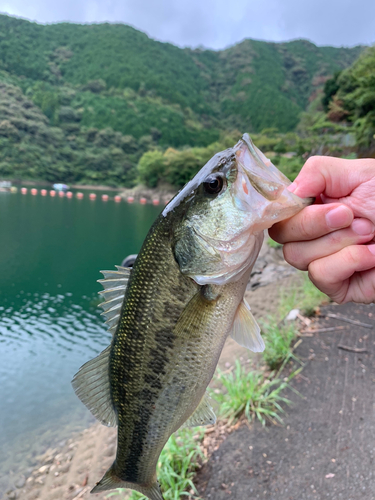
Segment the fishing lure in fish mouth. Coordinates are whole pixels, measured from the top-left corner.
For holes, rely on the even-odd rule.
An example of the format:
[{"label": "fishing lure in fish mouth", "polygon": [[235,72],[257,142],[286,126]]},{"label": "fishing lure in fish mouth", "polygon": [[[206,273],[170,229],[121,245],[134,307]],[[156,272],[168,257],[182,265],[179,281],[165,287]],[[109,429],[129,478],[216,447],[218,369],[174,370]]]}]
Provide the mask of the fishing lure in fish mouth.
[{"label": "fishing lure in fish mouth", "polygon": [[264,230],[278,221],[291,217],[314,200],[300,198],[287,190],[290,182],[253,144],[246,133],[235,146],[215,155],[163,210],[149,231],[132,269],[117,266],[117,271],[103,271],[103,313],[113,338],[111,344],[97,357],[83,365],[73,379],[72,384],[77,395],[97,419],[107,426],[118,426],[118,443],[115,461],[91,492],[95,493],[114,488],[131,488],[154,500],[164,500],[155,473],[159,456],[169,437],[180,427],[213,424],[216,418],[205,390],[213,375],[226,338],[230,335],[240,344],[255,352],[263,351],[264,347],[259,328],[244,297],[252,268],[262,245]]}]

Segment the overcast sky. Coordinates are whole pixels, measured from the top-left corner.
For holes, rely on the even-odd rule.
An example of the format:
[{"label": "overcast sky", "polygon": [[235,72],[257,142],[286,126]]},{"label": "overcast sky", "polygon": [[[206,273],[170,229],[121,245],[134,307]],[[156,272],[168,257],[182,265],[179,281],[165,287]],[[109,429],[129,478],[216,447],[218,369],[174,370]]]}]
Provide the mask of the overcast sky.
[{"label": "overcast sky", "polygon": [[271,41],[283,41],[298,38],[308,39],[319,45],[349,46],[375,43],[375,0],[51,0],[0,0],[0,12],[18,16],[43,23],[67,21],[80,23],[103,22],[120,22],[128,24],[147,33],[150,37],[163,41],[168,41],[180,46],[195,47],[201,45],[210,48],[221,49],[247,38],[252,38]]}]

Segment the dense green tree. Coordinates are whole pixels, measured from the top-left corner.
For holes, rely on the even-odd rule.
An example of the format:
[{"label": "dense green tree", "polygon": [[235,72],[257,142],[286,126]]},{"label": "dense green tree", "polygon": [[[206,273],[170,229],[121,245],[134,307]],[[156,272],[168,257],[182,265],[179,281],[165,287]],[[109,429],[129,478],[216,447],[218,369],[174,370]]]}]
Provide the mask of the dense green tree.
[{"label": "dense green tree", "polygon": [[375,136],[375,45],[364,51],[355,63],[347,69],[341,72],[337,79],[337,89],[332,98],[329,109],[328,117],[335,121],[345,121],[352,123],[359,143],[363,146],[368,146],[374,142]]}]

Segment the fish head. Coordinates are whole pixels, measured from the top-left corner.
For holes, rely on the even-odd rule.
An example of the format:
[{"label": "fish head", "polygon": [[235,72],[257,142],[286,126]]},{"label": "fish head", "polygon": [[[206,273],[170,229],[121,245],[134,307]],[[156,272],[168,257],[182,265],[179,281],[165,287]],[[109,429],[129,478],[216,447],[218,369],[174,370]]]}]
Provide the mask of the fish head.
[{"label": "fish head", "polygon": [[246,133],[234,147],[216,154],[176,196],[164,209],[163,216],[173,218],[172,243],[174,255],[182,273],[190,277],[199,284],[216,284],[220,285],[237,280],[253,266],[261,247],[264,231],[275,223],[293,216],[306,206],[312,203],[313,199],[302,199],[287,190],[291,182],[254,145]]}]

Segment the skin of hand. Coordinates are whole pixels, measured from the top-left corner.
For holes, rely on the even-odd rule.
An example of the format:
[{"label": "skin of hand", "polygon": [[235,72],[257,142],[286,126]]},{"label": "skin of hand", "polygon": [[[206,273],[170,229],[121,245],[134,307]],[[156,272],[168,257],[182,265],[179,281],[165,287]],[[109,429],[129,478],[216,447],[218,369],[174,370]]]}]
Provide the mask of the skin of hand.
[{"label": "skin of hand", "polygon": [[316,156],[308,159],[298,176],[289,189],[301,197],[316,197],[315,204],[305,208],[300,213],[288,220],[275,224],[269,231],[271,238],[284,245],[284,259],[298,269],[307,270],[312,282],[332,299],[338,303],[352,302],[367,303],[375,302],[375,159],[346,160],[330,157],[320,157]]}]

